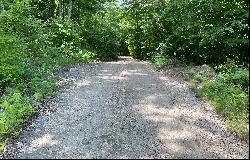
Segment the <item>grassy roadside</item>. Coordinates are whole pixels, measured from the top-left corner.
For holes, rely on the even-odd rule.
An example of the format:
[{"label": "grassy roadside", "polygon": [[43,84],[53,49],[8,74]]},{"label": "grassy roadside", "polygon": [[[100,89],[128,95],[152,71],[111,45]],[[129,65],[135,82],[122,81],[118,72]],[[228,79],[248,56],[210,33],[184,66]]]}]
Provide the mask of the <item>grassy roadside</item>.
[{"label": "grassy roadside", "polygon": [[3,151],[8,141],[8,138],[17,136],[22,131],[22,124],[39,108],[35,105],[37,101],[41,101],[53,95],[56,87],[55,78],[54,74],[57,69],[80,62],[88,62],[94,60],[93,52],[85,49],[81,49],[75,50],[76,46],[72,46],[56,47],[45,43],[42,39],[37,42],[35,41],[28,43],[24,43],[21,39],[16,39],[9,41],[10,37],[5,35],[6,39],[0,39],[0,112],[0,151]]},{"label": "grassy roadside", "polygon": [[197,66],[187,65],[179,61],[174,60],[169,57],[160,56],[156,57],[152,60],[152,64],[155,69],[162,69],[170,67],[178,67],[182,66],[189,78],[188,79],[193,85],[198,95],[212,102],[216,109],[226,117],[225,123],[229,128],[231,132],[235,133],[244,140],[249,143],[249,99],[249,69],[241,66],[237,66],[234,62],[230,61],[223,65],[217,66],[216,68],[212,68],[206,65],[201,66]]},{"label": "grassy roadside", "polygon": [[[0,14],[0,20],[5,25],[0,25],[0,151],[3,151],[8,141],[9,137],[15,137],[22,131],[22,125],[29,117],[35,113],[38,108],[35,104],[37,101],[41,101],[53,95],[56,87],[54,72],[63,67],[83,61],[86,62],[90,61],[96,58],[96,51],[87,45],[81,37],[79,32],[80,28],[77,23],[60,20],[50,20],[43,22],[38,19],[29,17],[22,12],[22,8],[20,11],[10,10]],[[14,3],[12,7],[17,8],[27,7],[20,0],[20,3]]]},{"label": "grassy roadside", "polygon": [[[43,57],[39,60],[48,61],[47,63],[42,66],[37,64],[33,64],[28,68],[24,70],[26,74],[30,74],[27,77],[23,75],[19,77],[19,78],[16,82],[12,83],[6,88],[4,90],[1,94],[0,101],[0,152],[4,150],[5,147],[8,142],[9,137],[16,137],[22,130],[22,126],[25,121],[38,110],[41,109],[35,105],[37,101],[41,102],[45,99],[50,97],[54,95],[54,92],[56,88],[56,83],[54,74],[56,70],[79,62],[84,60],[71,58],[59,59],[53,59]],[[50,60],[55,61],[52,64]],[[25,79],[22,77],[26,77]]]}]

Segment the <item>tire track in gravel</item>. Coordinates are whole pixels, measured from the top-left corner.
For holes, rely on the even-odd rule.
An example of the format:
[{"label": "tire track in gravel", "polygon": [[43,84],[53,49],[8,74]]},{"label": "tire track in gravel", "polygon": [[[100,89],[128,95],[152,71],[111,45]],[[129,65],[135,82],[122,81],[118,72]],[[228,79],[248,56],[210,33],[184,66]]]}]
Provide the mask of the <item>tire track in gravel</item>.
[{"label": "tire track in gravel", "polygon": [[10,154],[8,158],[249,158],[248,145],[229,133],[225,125],[222,117],[218,115],[211,105],[196,98],[193,92],[188,88],[188,84],[183,81],[178,81],[174,78],[152,70],[147,62],[137,61],[125,56],[116,62],[110,62],[79,65],[59,74],[61,80],[66,81],[70,80],[69,86],[60,88],[54,99],[47,104],[56,111],[41,115],[29,126],[24,131],[15,142],[8,146],[8,150],[15,150],[14,154]]}]

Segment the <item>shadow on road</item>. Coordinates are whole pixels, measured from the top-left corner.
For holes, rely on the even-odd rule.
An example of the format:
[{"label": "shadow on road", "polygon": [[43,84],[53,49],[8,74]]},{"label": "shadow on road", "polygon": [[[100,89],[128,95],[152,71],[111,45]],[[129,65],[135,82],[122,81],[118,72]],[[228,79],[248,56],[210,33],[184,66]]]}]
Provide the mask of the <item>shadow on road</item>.
[{"label": "shadow on road", "polygon": [[164,79],[160,73],[152,71],[147,63],[138,61],[136,62],[130,58],[123,57],[117,62],[111,62],[85,65],[84,67],[90,69],[84,74],[78,69],[64,75],[64,78],[68,78],[75,79],[67,90],[61,89],[61,94],[57,98],[57,111],[51,115],[43,117],[34,124],[36,129],[23,132],[19,139],[25,144],[22,148],[23,152],[18,153],[16,158],[244,158],[248,157],[247,146],[238,142],[239,140],[227,132],[222,120],[213,109],[209,110],[207,104],[198,100],[185,84],[174,80],[174,78],[168,77]]}]

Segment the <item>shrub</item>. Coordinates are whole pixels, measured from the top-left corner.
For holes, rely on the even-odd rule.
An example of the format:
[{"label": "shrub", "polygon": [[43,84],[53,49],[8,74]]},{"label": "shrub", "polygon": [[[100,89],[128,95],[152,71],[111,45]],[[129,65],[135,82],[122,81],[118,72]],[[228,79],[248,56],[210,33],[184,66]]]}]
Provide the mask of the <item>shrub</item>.
[{"label": "shrub", "polygon": [[34,111],[34,107],[31,104],[31,99],[22,95],[20,91],[16,90],[13,90],[12,92],[5,96],[1,98],[0,109],[0,149],[3,149],[5,139],[8,134],[8,136],[10,135],[14,136],[18,134],[20,130],[21,125],[26,117],[30,116]]},{"label": "shrub", "polygon": [[248,109],[249,103],[248,98],[249,100],[249,95],[243,91],[242,90],[242,89],[236,86],[232,86],[221,82],[222,81],[216,81],[206,84],[202,89],[202,95],[207,96],[214,104],[218,110],[226,116],[226,122],[229,126],[232,131],[237,133],[243,137],[244,139],[248,141],[249,128],[248,127],[249,122],[248,117],[249,116]]},{"label": "shrub", "polygon": [[160,69],[170,64],[173,60],[174,59],[172,59],[168,56],[164,56],[160,55],[158,56],[154,56],[152,59],[152,63],[155,68]]},{"label": "shrub", "polygon": [[207,81],[207,77],[203,75],[197,76],[195,78],[200,77],[200,83],[203,83],[203,87],[200,91],[200,94],[207,97],[213,102],[217,110],[221,112],[222,114],[226,116],[226,122],[230,129],[232,131],[236,133],[242,137],[247,141],[249,141],[249,127],[248,129],[249,121],[248,119],[249,117],[249,73],[247,68],[240,67],[236,65],[233,61],[228,61],[226,64],[218,66],[217,69],[219,73],[214,81]]}]

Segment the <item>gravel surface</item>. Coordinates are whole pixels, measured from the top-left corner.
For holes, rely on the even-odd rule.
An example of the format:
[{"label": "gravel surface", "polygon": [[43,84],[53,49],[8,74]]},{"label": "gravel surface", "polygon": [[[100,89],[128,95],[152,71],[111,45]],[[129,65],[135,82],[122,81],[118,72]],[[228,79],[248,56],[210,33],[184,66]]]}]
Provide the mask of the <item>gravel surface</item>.
[{"label": "gravel surface", "polygon": [[47,103],[48,112],[44,112],[34,120],[34,122],[25,129],[18,139],[8,146],[9,152],[14,151],[6,158],[101,158],[192,158],[249,158],[249,146],[232,134],[230,134],[224,124],[224,120],[208,102],[204,102],[196,97],[194,93],[190,90],[187,82],[175,79],[174,77],[164,75],[164,73],[153,71],[148,62],[137,61],[127,57],[122,57],[118,62],[111,62],[87,64],[82,64],[65,71],[59,73],[60,79],[59,84],[69,84],[59,89],[54,99]]}]

